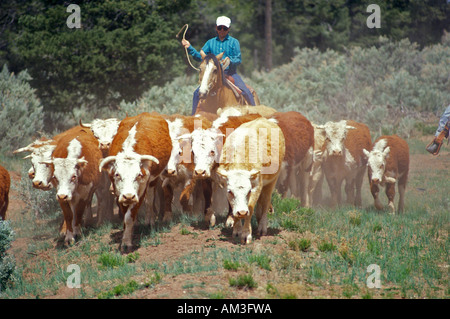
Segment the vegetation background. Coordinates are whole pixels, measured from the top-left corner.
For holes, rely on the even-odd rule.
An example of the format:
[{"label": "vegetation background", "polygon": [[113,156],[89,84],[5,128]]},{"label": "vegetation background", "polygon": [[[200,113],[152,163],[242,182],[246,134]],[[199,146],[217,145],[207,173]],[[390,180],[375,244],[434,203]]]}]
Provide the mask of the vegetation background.
[{"label": "vegetation background", "polygon": [[[0,224],[0,287],[4,298],[66,297],[87,298],[155,297],[228,298],[254,297],[269,298],[325,297],[350,298],[440,298],[449,296],[448,265],[449,238],[448,155],[434,160],[423,149],[436,128],[436,119],[450,102],[450,36],[446,29],[450,24],[450,2],[445,0],[335,0],[276,0],[205,0],[201,1],[149,0],[60,1],[56,0],[4,0],[0,5],[0,162],[12,172],[16,205],[11,222]],[[302,209],[296,200],[273,197],[275,212],[270,221],[271,235],[249,248],[229,241],[231,234],[222,225],[205,230],[195,218],[177,216],[173,224],[151,230],[137,227],[140,248],[133,254],[121,257],[116,250],[121,227],[118,220],[98,228],[88,226],[80,244],[64,251],[55,240],[61,215],[53,192],[40,192],[31,188],[27,175],[29,164],[11,152],[43,135],[50,136],[77,124],[81,118],[85,123],[96,118],[122,117],[148,111],[190,114],[192,94],[198,84],[198,75],[187,63],[184,50],[175,35],[186,22],[190,25],[186,38],[199,50],[214,33],[215,18],[225,14],[233,20],[230,34],[240,40],[243,62],[239,69],[245,81],[256,89],[262,103],[282,111],[297,110],[316,123],[349,118],[366,123],[370,127],[373,140],[381,134],[399,134],[410,143],[413,166],[407,193],[407,215],[397,216],[376,213],[371,205],[359,210],[352,207]],[[67,291],[65,267],[75,259],[83,269],[83,289]],[[365,285],[366,267],[374,262],[383,268],[383,290],[368,290]],[[73,2],[81,8],[81,29],[68,29],[66,8]],[[378,4],[381,9],[381,29],[366,27],[368,4]],[[189,245],[189,251],[174,250],[174,243]],[[372,202],[365,184],[364,203]]]}]

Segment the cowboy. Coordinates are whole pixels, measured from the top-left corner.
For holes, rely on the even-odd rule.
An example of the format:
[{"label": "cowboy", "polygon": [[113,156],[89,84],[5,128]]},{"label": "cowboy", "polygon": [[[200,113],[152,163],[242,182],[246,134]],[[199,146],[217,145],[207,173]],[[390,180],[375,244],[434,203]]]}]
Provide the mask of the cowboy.
[{"label": "cowboy", "polygon": [[[217,37],[212,38],[206,42],[202,49],[205,54],[211,53],[217,55],[224,52],[223,59],[229,56],[230,62],[229,67],[224,71],[226,75],[231,76],[234,80],[234,84],[241,90],[244,97],[250,105],[256,105],[252,94],[245,84],[241,77],[236,72],[237,66],[241,64],[241,54],[239,41],[228,34],[230,29],[231,19],[225,16],[219,16],[216,21],[216,25]],[[202,60],[201,54],[191,45],[189,41],[183,39],[182,44],[188,51],[188,53],[192,55],[195,60],[200,61]],[[194,91],[193,98],[192,115],[195,114],[199,100],[199,87]]]},{"label": "cowboy", "polygon": [[431,143],[426,147],[427,151],[433,154],[433,155],[437,155],[439,152],[441,145],[442,147],[443,141],[444,139],[449,137],[450,119],[450,105],[448,105],[446,109],[441,116],[439,122],[438,127],[435,133],[435,137]]}]

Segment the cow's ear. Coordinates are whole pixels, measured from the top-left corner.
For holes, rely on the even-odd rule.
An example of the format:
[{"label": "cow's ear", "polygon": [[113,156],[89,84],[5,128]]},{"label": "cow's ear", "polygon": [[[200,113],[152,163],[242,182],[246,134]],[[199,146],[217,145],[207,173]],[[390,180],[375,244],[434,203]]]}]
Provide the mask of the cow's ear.
[{"label": "cow's ear", "polygon": [[84,157],[82,158],[77,160],[77,162],[76,166],[78,169],[82,169],[85,168],[88,163],[88,161],[84,159]]},{"label": "cow's ear", "polygon": [[250,172],[250,178],[252,181],[256,181],[256,179],[258,179],[260,174],[259,170],[253,169]]},{"label": "cow's ear", "polygon": [[385,148],[383,152],[383,154],[385,158],[389,158],[390,148],[389,146]]},{"label": "cow's ear", "polygon": [[366,157],[369,158],[370,152],[365,149],[363,149],[363,152]]},{"label": "cow's ear", "polygon": [[217,178],[218,184],[221,187],[219,188],[224,188],[227,182],[227,172],[223,169],[219,167],[215,172]]}]

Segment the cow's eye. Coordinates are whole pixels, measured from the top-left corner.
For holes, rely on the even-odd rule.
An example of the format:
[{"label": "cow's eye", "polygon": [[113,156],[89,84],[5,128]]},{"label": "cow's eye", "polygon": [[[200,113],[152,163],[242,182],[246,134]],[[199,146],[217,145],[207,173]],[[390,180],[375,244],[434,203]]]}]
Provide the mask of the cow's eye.
[{"label": "cow's eye", "polygon": [[234,196],[233,192],[230,190],[227,191],[230,196]]},{"label": "cow's eye", "polygon": [[71,178],[71,182],[75,182],[77,178],[76,174],[75,176],[74,174]]},{"label": "cow's eye", "polygon": [[120,180],[121,178],[119,173],[115,173],[115,175],[114,175],[116,179]]},{"label": "cow's eye", "polygon": [[210,153],[211,156],[215,156],[215,151],[213,150],[211,150]]}]

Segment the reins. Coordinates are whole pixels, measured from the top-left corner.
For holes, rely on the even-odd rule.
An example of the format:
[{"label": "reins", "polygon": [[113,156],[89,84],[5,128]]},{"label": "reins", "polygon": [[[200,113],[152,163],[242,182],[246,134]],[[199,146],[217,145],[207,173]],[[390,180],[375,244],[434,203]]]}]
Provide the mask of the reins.
[{"label": "reins", "polygon": [[[179,31],[176,36],[176,38],[178,38],[180,34],[183,29],[184,27],[185,29],[185,30],[183,34],[183,38],[185,41],[185,35],[188,29],[188,24],[185,24]],[[200,69],[193,66],[190,60],[189,55],[186,47],[185,50],[185,51],[187,59],[191,67],[197,71],[200,71]]]}]

